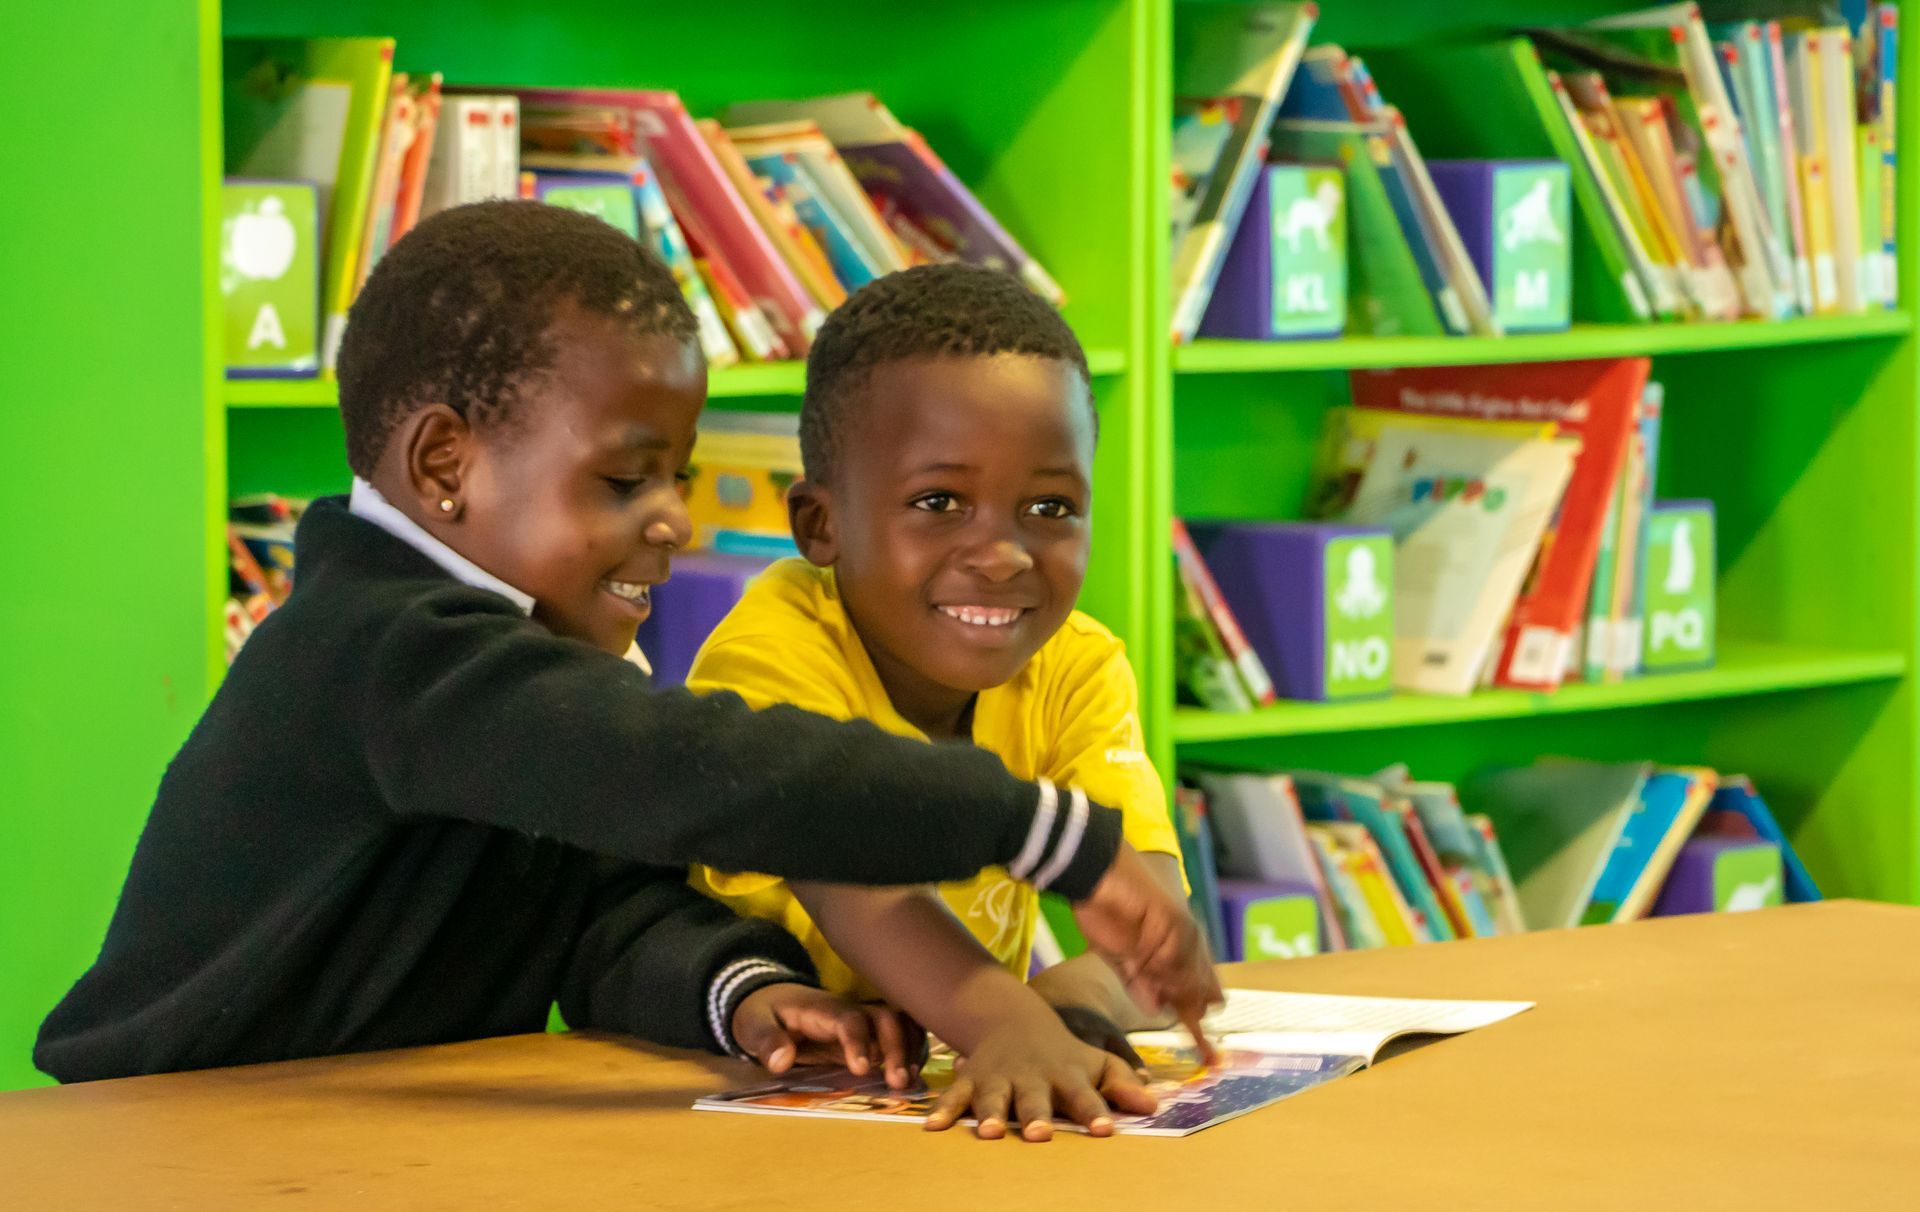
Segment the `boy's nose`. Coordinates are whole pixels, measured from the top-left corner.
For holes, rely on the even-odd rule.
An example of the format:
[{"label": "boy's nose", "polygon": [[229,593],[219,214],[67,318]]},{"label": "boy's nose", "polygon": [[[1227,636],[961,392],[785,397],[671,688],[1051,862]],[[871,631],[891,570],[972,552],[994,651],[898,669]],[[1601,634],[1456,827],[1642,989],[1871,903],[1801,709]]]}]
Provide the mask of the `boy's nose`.
[{"label": "boy's nose", "polygon": [[1035,566],[1033,559],[1023,546],[1009,539],[999,538],[977,545],[968,552],[965,562],[969,570],[994,582],[1005,582]]}]

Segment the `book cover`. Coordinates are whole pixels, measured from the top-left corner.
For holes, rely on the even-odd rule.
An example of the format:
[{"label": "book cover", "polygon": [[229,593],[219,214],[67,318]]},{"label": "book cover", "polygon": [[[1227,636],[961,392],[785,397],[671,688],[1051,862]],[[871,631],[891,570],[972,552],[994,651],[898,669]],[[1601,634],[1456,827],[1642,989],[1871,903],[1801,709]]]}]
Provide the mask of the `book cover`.
[{"label": "book cover", "polygon": [[426,171],[422,215],[429,215],[450,207],[491,197],[495,179],[494,108],[491,97],[455,94],[443,89],[441,112]]},{"label": "book cover", "polygon": [[1637,809],[1629,817],[1596,883],[1581,923],[1632,921],[1647,916],[1681,846],[1693,833],[1717,785],[1717,775],[1708,769],[1658,770],[1644,780]]},{"label": "book cover", "polygon": [[1472,829],[1479,853],[1479,869],[1492,873],[1493,887],[1491,893],[1485,893],[1499,923],[1501,933],[1521,933],[1530,928],[1505,856],[1498,832],[1490,817],[1482,813],[1474,813],[1465,817]]},{"label": "book cover", "polygon": [[1431,941],[1431,936],[1418,918],[1391,874],[1375,839],[1362,825],[1352,822],[1329,822],[1328,827],[1345,852],[1345,859],[1369,911],[1379,925],[1387,946],[1402,946]]},{"label": "book cover", "polygon": [[322,38],[307,40],[228,39],[224,42],[222,111],[226,174],[233,176],[312,181],[317,185],[322,257],[320,365],[330,373],[358,281],[356,263],[367,218],[393,56],[392,38]]},{"label": "book cover", "polygon": [[1595,886],[1621,838],[1629,817],[1641,808],[1641,791],[1653,772],[1649,763],[1601,763],[1560,760],[1482,772],[1461,787],[1462,801],[1499,823],[1502,853],[1510,869],[1520,910],[1526,922],[1535,930],[1579,925],[1595,896]]},{"label": "book cover", "polygon": [[1498,653],[1494,680],[1501,685],[1551,690],[1560,683],[1586,602],[1610,498],[1622,470],[1636,409],[1651,366],[1647,358],[1631,358],[1464,368],[1443,367],[1354,372],[1350,377],[1354,401],[1361,409],[1481,422],[1549,422],[1580,443],[1548,543],[1543,545],[1538,568],[1516,592]]},{"label": "book cover", "polygon": [[1171,147],[1173,192],[1170,210],[1171,248],[1178,249],[1195,221],[1238,124],[1249,120],[1245,99],[1237,97],[1189,98],[1175,100]]},{"label": "book cover", "polygon": [[746,162],[755,173],[771,182],[821,248],[827,258],[832,273],[845,292],[851,292],[881,276],[886,270],[872,259],[858,241],[855,231],[829,203],[798,155],[789,153],[746,154]]},{"label": "book cover", "polygon": [[1176,693],[1181,702],[1223,712],[1250,712],[1256,705],[1204,603],[1190,563],[1174,552],[1174,652]]},{"label": "book cover", "polygon": [[1175,98],[1210,101],[1238,98],[1241,112],[1206,184],[1205,191],[1172,254],[1173,336],[1176,342],[1188,341],[1197,331],[1222,260],[1252,191],[1252,176],[1266,156],[1266,138],[1299,61],[1319,8],[1313,3],[1240,6],[1178,6],[1174,11]]},{"label": "book cover", "polygon": [[368,214],[356,260],[355,294],[363,286],[375,263],[389,245],[400,190],[402,169],[417,131],[417,108],[410,76],[403,72],[394,72],[390,79],[368,205]]},{"label": "book cover", "polygon": [[1803,188],[1803,138],[1798,132],[1784,43],[1779,21],[1770,20],[1761,24],[1765,45],[1765,67],[1773,117],[1773,126],[1779,142],[1779,168],[1795,256],[1795,286],[1800,312],[1814,315],[1817,309],[1813,281],[1813,247]]}]

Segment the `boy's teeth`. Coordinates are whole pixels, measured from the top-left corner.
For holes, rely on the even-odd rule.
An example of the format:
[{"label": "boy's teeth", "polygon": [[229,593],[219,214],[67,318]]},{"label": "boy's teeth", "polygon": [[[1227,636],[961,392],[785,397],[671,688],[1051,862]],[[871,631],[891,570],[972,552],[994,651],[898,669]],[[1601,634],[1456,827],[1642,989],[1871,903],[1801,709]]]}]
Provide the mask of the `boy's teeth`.
[{"label": "boy's teeth", "polygon": [[994,608],[963,606],[940,606],[940,611],[950,617],[967,624],[981,626],[1006,626],[1016,621],[1022,612],[1015,608]]},{"label": "boy's teeth", "polygon": [[603,582],[611,592],[630,601],[645,603],[649,600],[649,585],[645,583],[634,583],[609,580]]}]

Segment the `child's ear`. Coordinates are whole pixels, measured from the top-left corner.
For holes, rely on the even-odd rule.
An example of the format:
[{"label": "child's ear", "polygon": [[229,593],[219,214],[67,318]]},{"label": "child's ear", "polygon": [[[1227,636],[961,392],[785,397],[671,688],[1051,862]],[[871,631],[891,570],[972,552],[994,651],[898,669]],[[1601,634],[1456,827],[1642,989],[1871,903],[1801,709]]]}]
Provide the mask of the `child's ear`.
[{"label": "child's ear", "polygon": [[460,515],[465,503],[462,496],[476,439],[469,421],[445,403],[433,403],[415,413],[405,435],[405,474],[425,515],[449,521]]},{"label": "child's ear", "polygon": [[793,484],[788,493],[787,500],[791,531],[802,556],[818,567],[830,567],[837,561],[837,541],[832,515],[830,490],[822,485],[803,479]]}]

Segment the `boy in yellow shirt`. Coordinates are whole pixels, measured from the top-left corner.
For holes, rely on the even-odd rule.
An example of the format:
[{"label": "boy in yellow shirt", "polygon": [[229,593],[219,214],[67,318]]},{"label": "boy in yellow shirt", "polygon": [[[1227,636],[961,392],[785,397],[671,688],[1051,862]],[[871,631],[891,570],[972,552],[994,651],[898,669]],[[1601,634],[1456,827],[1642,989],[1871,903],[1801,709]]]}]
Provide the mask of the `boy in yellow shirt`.
[{"label": "boy in yellow shirt", "polygon": [[[1179,850],[1161,780],[1142,751],[1136,684],[1119,639],[1074,608],[1088,560],[1091,471],[1097,424],[1085,355],[1069,327],[1052,309],[1003,272],[945,264],[901,272],[865,287],[828,319],[811,353],[800,427],[805,478],[790,490],[790,524],[804,558],[781,561],[756,580],[697,656],[688,683],[695,691],[733,690],[756,708],[784,702],[835,718],[864,718],[895,734],[934,742],[969,741],[998,755],[1013,774],[1055,787],[1060,829],[1084,820],[1088,798],[1122,809],[1125,837],[1171,889],[1181,888]],[[1020,977],[1028,973],[1043,876],[1016,862],[937,890],[954,917],[999,964]],[[831,947],[788,884],[772,876],[694,868],[691,882],[746,915],[780,922],[805,945],[829,991],[867,1000],[877,991]],[[1119,982],[1104,962],[1091,954],[1042,972],[1032,984],[1088,1042],[1125,1048],[1115,1024],[1134,1016]],[[895,939],[903,957],[938,951]]]}]

